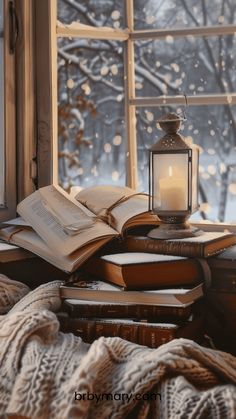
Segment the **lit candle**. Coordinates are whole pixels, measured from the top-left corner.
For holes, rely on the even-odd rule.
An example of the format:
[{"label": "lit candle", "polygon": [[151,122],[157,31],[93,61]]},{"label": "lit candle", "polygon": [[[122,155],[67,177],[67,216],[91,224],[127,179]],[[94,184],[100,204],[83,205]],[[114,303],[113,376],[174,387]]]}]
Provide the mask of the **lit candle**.
[{"label": "lit candle", "polygon": [[186,209],[187,205],[186,198],[187,200],[186,180],[182,177],[173,177],[173,170],[172,166],[169,166],[168,174],[170,175],[166,177],[159,180],[159,184],[160,190],[161,210],[182,210]]}]

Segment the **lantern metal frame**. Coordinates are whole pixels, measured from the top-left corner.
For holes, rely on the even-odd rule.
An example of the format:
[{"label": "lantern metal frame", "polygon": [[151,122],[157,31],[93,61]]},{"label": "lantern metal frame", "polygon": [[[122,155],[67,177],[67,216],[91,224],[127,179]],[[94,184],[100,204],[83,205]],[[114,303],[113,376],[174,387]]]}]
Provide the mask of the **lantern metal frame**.
[{"label": "lantern metal frame", "polygon": [[[148,237],[159,239],[178,238],[194,237],[202,234],[202,231],[195,227],[192,227],[187,221],[191,214],[195,212],[199,207],[197,198],[196,205],[193,205],[192,193],[193,163],[193,148],[189,146],[181,135],[177,133],[179,129],[182,119],[178,115],[171,113],[164,116],[158,121],[160,126],[166,133],[163,137],[158,140],[149,150],[149,210],[156,214],[160,221],[160,226],[152,230],[148,233]],[[187,206],[186,210],[166,210],[155,208],[154,203],[154,155],[163,155],[169,155],[178,154],[187,155],[187,160],[188,167],[187,171],[188,175],[187,186]],[[197,169],[199,165],[199,153],[195,154],[196,162]],[[198,192],[199,186],[199,181],[198,170],[197,173],[197,178],[196,187]]]}]

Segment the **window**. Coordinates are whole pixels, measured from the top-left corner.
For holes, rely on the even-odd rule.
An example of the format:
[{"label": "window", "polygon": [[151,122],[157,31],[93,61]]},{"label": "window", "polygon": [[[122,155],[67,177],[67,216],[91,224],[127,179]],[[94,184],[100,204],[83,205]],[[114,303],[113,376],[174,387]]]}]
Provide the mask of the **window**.
[{"label": "window", "polygon": [[[147,190],[148,147],[161,135],[156,122],[159,116],[167,111],[187,112],[187,121],[182,127],[182,133],[200,146],[200,210],[193,219],[235,222],[236,168],[236,78],[235,74],[236,56],[235,52],[236,6],[234,0],[210,2],[194,0],[162,1],[151,0],[144,2],[137,0],[109,1],[57,0],[59,22],[57,30],[58,64],[59,136],[59,180],[66,189],[75,184],[82,186],[105,181],[121,184],[126,183],[141,190]],[[126,160],[127,164],[126,181],[123,166]],[[122,34],[129,36],[121,40]],[[113,40],[115,30],[117,38]]]},{"label": "window", "polygon": [[[0,218],[15,216],[16,203],[37,188],[58,180],[67,191],[73,185],[88,186],[92,183],[110,182],[119,185],[127,184],[140,190],[147,190],[147,166],[148,148],[161,134],[156,123],[159,116],[169,110],[186,113],[188,118],[182,129],[182,133],[201,147],[200,172],[200,211],[197,218],[202,220],[235,222],[236,168],[236,123],[235,20],[236,6],[234,0],[216,0],[213,4],[204,0],[168,0],[164,2],[160,0],[47,0],[34,1],[20,0],[0,0],[0,52],[1,56],[0,77],[1,98],[0,103],[0,156],[2,160],[0,182]],[[14,43],[15,51],[12,55],[9,51],[9,41]],[[17,22],[12,10],[15,6],[19,29],[17,38]]]}]

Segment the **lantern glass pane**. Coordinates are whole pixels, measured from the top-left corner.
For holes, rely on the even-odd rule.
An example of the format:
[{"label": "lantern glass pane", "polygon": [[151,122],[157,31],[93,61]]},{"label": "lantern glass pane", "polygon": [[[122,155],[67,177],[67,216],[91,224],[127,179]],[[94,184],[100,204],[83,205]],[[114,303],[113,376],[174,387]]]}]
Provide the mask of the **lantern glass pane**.
[{"label": "lantern glass pane", "polygon": [[192,212],[195,212],[198,208],[198,153],[199,155],[197,146],[192,146]]},{"label": "lantern glass pane", "polygon": [[154,210],[169,211],[186,211],[188,208],[188,153],[171,153],[167,154],[153,154],[153,200]]}]

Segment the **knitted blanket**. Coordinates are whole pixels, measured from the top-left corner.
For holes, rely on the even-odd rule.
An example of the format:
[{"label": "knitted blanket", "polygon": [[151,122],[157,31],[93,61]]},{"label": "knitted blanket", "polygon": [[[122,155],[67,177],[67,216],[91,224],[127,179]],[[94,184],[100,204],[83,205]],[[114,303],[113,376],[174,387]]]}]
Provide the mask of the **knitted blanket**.
[{"label": "knitted blanket", "polygon": [[[202,347],[191,341],[183,339],[176,339],[156,349],[151,349],[127,342],[119,338],[100,338],[90,345],[71,334],[64,334],[60,332],[57,318],[53,311],[60,307],[59,282],[48,283],[30,292],[24,287],[1,276],[0,281],[0,305],[2,309],[26,294],[7,314],[0,316],[0,417],[16,414],[34,419],[113,418],[145,419],[158,418],[164,419],[197,418],[236,418],[236,358],[226,353]],[[11,299],[5,296],[9,294],[10,284],[12,292]]]}]

